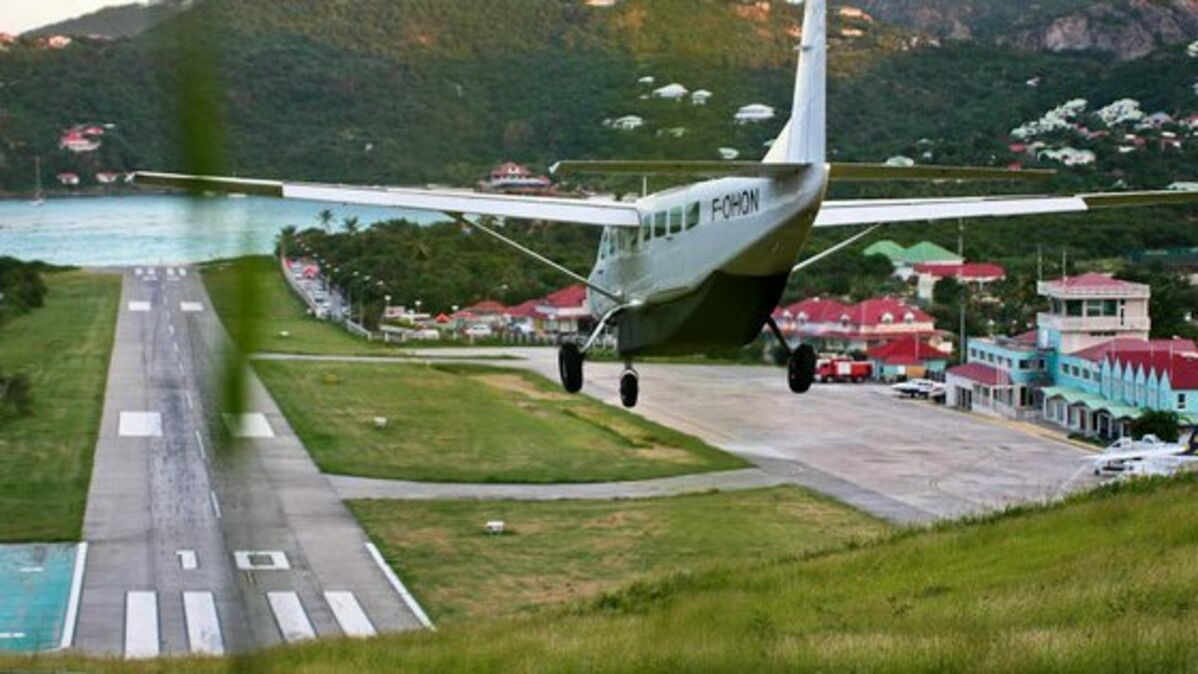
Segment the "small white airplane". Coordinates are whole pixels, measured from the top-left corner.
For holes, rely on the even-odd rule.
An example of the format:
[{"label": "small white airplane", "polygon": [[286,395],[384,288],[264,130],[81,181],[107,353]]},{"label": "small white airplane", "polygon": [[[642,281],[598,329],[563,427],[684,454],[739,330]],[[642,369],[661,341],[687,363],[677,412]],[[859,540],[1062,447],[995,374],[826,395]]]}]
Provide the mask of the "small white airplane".
[{"label": "small white airplane", "polygon": [[1198,429],[1192,433],[1187,446],[1162,442],[1156,436],[1148,435],[1138,441],[1133,441],[1129,438],[1121,438],[1100,454],[1083,458],[1091,464],[1095,475],[1106,473],[1118,473],[1140,475],[1169,475],[1187,465],[1198,465]]},{"label": "small white airplane", "polygon": [[[564,161],[553,167],[556,173],[615,173],[635,175],[692,175],[706,179],[627,202],[484,194],[459,190],[348,186],[146,172],[136,173],[137,183],[181,188],[194,193],[227,192],[326,202],[374,205],[443,212],[587,286],[590,311],[600,319],[585,344],[563,344],[558,353],[563,388],[572,393],[582,389],[584,357],[607,326],[617,327],[617,349],[626,366],[619,385],[623,404],[632,408],[638,400],[639,379],[632,367],[634,358],[650,354],[691,353],[717,347],[750,343],[768,326],[789,355],[787,382],[794,393],[806,393],[814,377],[816,355],[810,344],[791,349],[771,317],[791,274],[843,249],[887,223],[1078,212],[1099,208],[1198,202],[1198,192],[1151,191],[1052,196],[1012,196],[833,201],[824,200],[829,182],[864,180],[1021,180],[1045,178],[1052,172],[923,166],[907,167],[826,162],[826,0],[807,0],[791,118],[762,161]],[[603,227],[596,265],[585,278],[500,233],[497,218],[555,221]],[[871,225],[869,228],[797,264],[798,256],[813,228]]]}]

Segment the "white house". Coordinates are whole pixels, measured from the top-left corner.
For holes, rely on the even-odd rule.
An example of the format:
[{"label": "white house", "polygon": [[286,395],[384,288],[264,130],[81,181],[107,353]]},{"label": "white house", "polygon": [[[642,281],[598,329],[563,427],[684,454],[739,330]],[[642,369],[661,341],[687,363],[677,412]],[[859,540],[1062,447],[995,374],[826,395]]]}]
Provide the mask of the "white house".
[{"label": "white house", "polygon": [[643,76],[638,79],[638,83],[642,85],[651,85],[655,82],[655,78],[652,76]]},{"label": "white house", "polygon": [[1140,102],[1134,99],[1127,98],[1116,101],[1101,109],[1096,114],[1109,126],[1140,121],[1145,117],[1145,113],[1140,109]]},{"label": "white house", "polygon": [[660,98],[671,100],[677,100],[682,98],[687,95],[688,89],[679,83],[672,83],[653,90],[653,96]]},{"label": "white house", "polygon": [[907,156],[897,155],[887,159],[885,163],[887,166],[900,167],[910,167],[915,165],[915,161]]},{"label": "white house", "polygon": [[1038,153],[1038,158],[1051,160],[1060,162],[1067,166],[1077,166],[1093,164],[1096,160],[1096,154],[1090,150],[1081,150],[1069,147],[1065,147],[1058,149],[1047,149],[1043,150]]},{"label": "white house", "polygon": [[644,119],[635,115],[628,115],[615,119],[610,122],[610,127],[622,131],[632,131],[644,125]]},{"label": "white house", "polygon": [[718,151],[722,159],[728,160],[732,160],[736,159],[739,155],[739,151],[734,148],[726,147],[720,147]]},{"label": "white house", "polygon": [[772,119],[775,115],[775,110],[773,107],[759,103],[746,105],[741,107],[734,116],[734,120],[739,124],[753,123]]},{"label": "white house", "polygon": [[691,101],[693,105],[706,105],[712,96],[712,91],[701,89],[691,93]]}]

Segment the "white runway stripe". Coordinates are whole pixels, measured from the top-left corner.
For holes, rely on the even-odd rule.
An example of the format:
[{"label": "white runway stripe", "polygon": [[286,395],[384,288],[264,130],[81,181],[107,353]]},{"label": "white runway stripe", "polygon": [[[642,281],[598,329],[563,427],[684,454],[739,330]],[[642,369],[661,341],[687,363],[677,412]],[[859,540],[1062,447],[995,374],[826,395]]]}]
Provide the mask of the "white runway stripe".
[{"label": "white runway stripe", "polygon": [[155,592],[128,592],[126,596],[125,637],[124,651],[126,658],[153,658],[159,655],[160,649],[157,596]]},{"label": "white runway stripe", "polygon": [[315,631],[305,611],[298,596],[295,592],[268,592],[267,598],[283,638],[287,642],[292,642],[315,638]]},{"label": "white runway stripe", "polygon": [[351,637],[368,637],[375,636],[377,632],[352,592],[344,591],[325,592],[324,596],[344,634]]},{"label": "white runway stripe", "polygon": [[213,594],[209,592],[184,592],[183,596],[188,638],[191,652],[199,654],[220,655],[224,654],[224,646]]}]

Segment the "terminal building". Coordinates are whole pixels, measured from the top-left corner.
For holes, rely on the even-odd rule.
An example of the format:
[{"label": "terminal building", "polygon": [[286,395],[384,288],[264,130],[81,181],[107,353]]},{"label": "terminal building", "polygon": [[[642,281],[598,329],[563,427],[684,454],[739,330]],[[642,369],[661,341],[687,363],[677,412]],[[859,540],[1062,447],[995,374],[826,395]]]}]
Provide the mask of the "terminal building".
[{"label": "terminal building", "polygon": [[965,364],[950,368],[946,374],[946,398],[949,405],[1006,418],[1043,421],[1074,433],[1111,439],[1128,435],[1130,423],[1148,410],[1176,411],[1186,426],[1198,426],[1198,348],[1193,341],[1180,339],[1150,340],[1149,286],[1120,280],[1099,273],[1039,283],[1038,292],[1049,300],[1049,310],[1037,315],[1037,330],[1014,337],[969,339]]}]

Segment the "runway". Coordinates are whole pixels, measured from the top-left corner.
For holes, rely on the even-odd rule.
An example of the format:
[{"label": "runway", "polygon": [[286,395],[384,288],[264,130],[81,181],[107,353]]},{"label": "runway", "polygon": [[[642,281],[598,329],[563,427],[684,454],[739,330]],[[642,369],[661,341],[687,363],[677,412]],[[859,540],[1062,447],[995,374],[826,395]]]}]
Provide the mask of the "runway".
[{"label": "runway", "polygon": [[221,409],[220,368],[231,344],[211,306],[198,273],[187,267],[147,267],[123,270],[122,297],[84,525],[84,539],[89,546],[73,648],[92,654],[138,657],[191,653],[214,654],[234,653],[318,636],[361,635],[422,628],[422,614],[408,605],[367,544],[366,537],[323,475],[318,470],[258,379],[247,369],[248,396],[241,416]]}]

